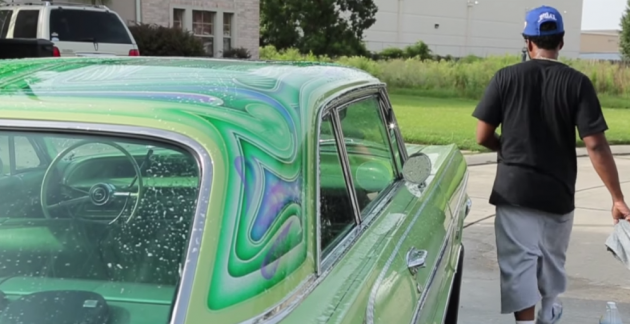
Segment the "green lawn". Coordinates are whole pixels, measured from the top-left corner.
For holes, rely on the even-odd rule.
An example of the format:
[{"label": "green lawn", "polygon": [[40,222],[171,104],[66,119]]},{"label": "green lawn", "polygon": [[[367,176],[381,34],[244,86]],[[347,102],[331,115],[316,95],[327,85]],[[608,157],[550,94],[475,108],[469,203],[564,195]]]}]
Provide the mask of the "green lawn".
[{"label": "green lawn", "polygon": [[[475,143],[475,135],[476,119],[471,116],[477,102],[472,100],[464,99],[456,99],[433,98],[393,93],[390,97],[405,141],[409,143],[428,144],[444,144],[455,143],[461,149],[479,151],[486,150]],[[607,137],[611,144],[630,144],[630,109],[605,109],[604,113],[609,127]],[[578,145],[583,144],[578,140]]]}]

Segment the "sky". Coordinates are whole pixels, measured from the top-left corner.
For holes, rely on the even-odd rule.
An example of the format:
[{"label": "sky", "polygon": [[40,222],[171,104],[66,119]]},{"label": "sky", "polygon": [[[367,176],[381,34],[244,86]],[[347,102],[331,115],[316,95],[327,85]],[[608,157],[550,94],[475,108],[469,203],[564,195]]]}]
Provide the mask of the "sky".
[{"label": "sky", "polygon": [[613,29],[620,29],[620,20],[623,13],[624,12],[628,2],[627,0],[583,0],[582,26],[582,30]]}]

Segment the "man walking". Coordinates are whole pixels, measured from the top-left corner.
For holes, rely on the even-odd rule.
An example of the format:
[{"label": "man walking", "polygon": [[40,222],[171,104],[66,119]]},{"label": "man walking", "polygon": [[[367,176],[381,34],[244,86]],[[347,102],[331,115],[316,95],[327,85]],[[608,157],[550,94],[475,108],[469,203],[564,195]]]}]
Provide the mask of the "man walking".
[{"label": "man walking", "polygon": [[[604,133],[608,128],[593,85],[588,77],[557,60],[564,38],[563,17],[553,7],[543,6],[527,12],[523,34],[530,60],[501,69],[495,74],[473,114],[478,120],[476,136],[479,144],[498,152],[497,173],[489,203],[496,206],[495,229],[498,261],[501,274],[501,310],[503,314],[514,313],[517,324],[535,324],[535,305],[542,300],[536,323],[557,323],[562,313],[562,305],[556,298],[565,291],[567,282],[564,266],[573,222],[575,187],[577,175],[577,163],[575,147],[576,130],[585,143],[593,165],[612,196],[612,215],[615,223],[622,219],[630,219],[630,212],[621,191],[616,166]],[[494,132],[501,124],[501,137]]]}]

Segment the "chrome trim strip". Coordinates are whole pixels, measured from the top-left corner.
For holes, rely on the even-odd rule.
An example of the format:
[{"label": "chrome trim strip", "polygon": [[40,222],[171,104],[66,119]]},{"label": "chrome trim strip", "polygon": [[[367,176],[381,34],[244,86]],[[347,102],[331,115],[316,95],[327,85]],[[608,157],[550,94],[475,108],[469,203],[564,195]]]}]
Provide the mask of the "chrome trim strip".
[{"label": "chrome trim strip", "polygon": [[[376,300],[376,296],[381,285],[395,258],[399,256],[399,252],[402,245],[409,235],[410,232],[413,228],[426,206],[428,201],[432,198],[436,191],[434,188],[430,194],[414,216],[407,228],[399,240],[392,253],[380,273],[371,290],[366,311],[366,324],[374,324],[374,309]],[[448,169],[454,159],[453,154],[444,168]],[[444,177],[445,173],[442,173],[439,179],[433,179],[437,185]]]},{"label": "chrome trim strip", "polygon": [[450,223],[441,248],[438,260],[432,270],[427,283],[425,286],[418,303],[415,308],[411,323],[417,323],[420,312],[424,306],[425,303],[430,290],[434,283],[435,277],[439,268],[444,260],[444,256],[448,247],[448,243],[452,235],[452,231],[455,222],[451,221]]},{"label": "chrome trim strip", "polygon": [[466,207],[465,216],[466,218],[469,214],[472,208],[472,199],[469,197],[468,196],[466,203]]},{"label": "chrome trim strip", "polygon": [[[460,223],[455,221],[459,218],[455,218],[457,219],[452,219],[450,224],[448,228],[448,231],[442,246],[440,254],[440,258],[433,269],[429,280],[426,286],[416,307],[414,316],[412,319],[412,324],[417,323],[419,315],[425,303],[431,286],[433,285],[435,276],[440,265],[443,260],[444,255],[448,246],[450,239],[453,234],[453,227]],[[468,175],[468,169],[462,179],[460,186],[457,187],[461,189],[458,199],[457,208],[453,214],[453,215],[457,215],[461,209],[461,204],[463,196],[466,192],[465,188],[467,187]]]},{"label": "chrome trim strip", "polygon": [[449,306],[452,293],[452,291],[454,283],[454,279],[457,274],[457,269],[459,265],[459,259],[461,255],[462,249],[461,243],[460,245],[457,254],[457,262],[455,265],[455,270],[453,276],[453,280],[451,280],[449,287],[447,298],[446,297],[447,302],[446,306],[444,309],[442,317],[442,324],[445,324],[445,320]]},{"label": "chrome trim strip", "polygon": [[468,184],[469,172],[467,169],[465,173],[463,176],[460,184],[458,187],[459,195],[457,203],[457,208],[454,214],[452,215],[456,215],[459,211],[461,209],[462,201],[466,193],[467,185]]},{"label": "chrome trim strip", "polygon": [[157,138],[165,142],[175,143],[188,149],[196,158],[199,169],[201,181],[195,214],[191,225],[190,236],[180,281],[170,317],[169,324],[181,324],[185,322],[193,284],[194,276],[197,268],[199,253],[210,199],[203,199],[210,196],[213,172],[213,164],[208,151],[196,141],[189,137],[178,133],[164,130],[137,126],[128,126],[107,124],[89,123],[46,121],[33,121],[9,119],[0,119],[0,129],[4,130],[35,131],[64,131],[84,133],[90,135],[110,135],[115,136],[126,135],[146,139]]}]

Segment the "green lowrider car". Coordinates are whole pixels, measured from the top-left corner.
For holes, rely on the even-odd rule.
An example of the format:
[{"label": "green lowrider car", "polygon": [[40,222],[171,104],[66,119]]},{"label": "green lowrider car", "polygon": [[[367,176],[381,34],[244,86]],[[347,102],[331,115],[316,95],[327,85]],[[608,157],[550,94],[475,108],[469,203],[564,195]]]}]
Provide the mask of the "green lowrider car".
[{"label": "green lowrider car", "polygon": [[194,324],[275,323],[292,324],[329,323],[341,324],[456,323],[463,262],[462,229],[470,204],[466,193],[467,165],[455,146],[405,146],[383,83],[360,70],[325,64],[259,62],[181,58],[59,58],[2,61],[0,74],[0,324]]}]

